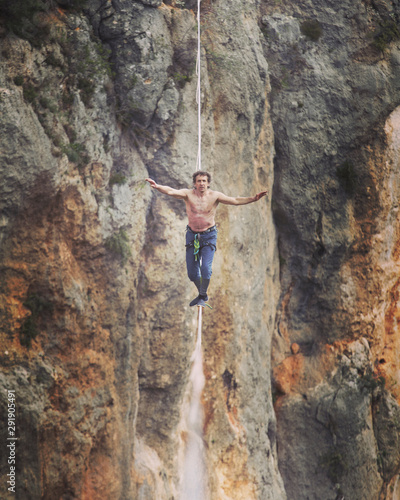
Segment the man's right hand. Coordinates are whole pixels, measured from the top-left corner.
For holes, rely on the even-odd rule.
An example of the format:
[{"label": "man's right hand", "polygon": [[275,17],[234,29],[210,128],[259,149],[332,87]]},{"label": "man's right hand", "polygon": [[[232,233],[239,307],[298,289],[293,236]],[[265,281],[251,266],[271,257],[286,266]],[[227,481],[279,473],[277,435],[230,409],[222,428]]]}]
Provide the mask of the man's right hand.
[{"label": "man's right hand", "polygon": [[155,181],[149,178],[146,178],[145,181],[149,182],[150,186],[158,191],[158,192],[174,197],[174,198],[186,200],[188,195],[189,190],[187,189],[182,189],[178,190],[174,189],[169,186],[165,186],[157,184]]},{"label": "man's right hand", "polygon": [[149,178],[144,179],[148,182],[149,182],[149,183],[152,188],[156,188],[157,186],[156,182],[153,180]]}]

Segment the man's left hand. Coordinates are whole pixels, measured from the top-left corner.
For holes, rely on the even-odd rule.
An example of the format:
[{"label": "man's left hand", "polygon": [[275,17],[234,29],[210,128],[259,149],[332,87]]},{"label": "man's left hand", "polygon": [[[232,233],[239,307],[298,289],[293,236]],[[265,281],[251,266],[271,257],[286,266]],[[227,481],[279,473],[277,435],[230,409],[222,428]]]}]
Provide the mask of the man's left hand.
[{"label": "man's left hand", "polygon": [[256,193],[255,200],[255,201],[259,201],[260,199],[268,194],[268,191],[266,190],[261,192],[257,194]]}]

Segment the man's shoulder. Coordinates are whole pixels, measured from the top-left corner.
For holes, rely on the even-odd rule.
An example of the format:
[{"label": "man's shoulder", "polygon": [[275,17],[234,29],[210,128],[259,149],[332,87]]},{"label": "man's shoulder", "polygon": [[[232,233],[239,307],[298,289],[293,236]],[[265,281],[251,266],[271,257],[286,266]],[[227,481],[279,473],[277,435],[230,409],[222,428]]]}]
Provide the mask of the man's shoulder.
[{"label": "man's shoulder", "polygon": [[185,196],[187,198],[189,197],[192,191],[191,189],[183,188],[179,190],[181,194]]},{"label": "man's shoulder", "polygon": [[222,193],[218,191],[209,190],[210,195],[216,200],[220,197],[223,193]]}]

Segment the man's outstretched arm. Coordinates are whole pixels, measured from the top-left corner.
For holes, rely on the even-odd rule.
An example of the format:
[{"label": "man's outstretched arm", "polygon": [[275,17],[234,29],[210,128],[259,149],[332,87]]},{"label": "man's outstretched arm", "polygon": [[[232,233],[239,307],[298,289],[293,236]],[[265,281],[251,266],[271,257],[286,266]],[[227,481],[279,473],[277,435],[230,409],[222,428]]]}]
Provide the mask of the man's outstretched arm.
[{"label": "man's outstretched arm", "polygon": [[257,201],[268,194],[268,190],[266,190],[259,193],[252,197],[229,197],[222,193],[218,193],[218,201],[223,204],[230,205],[244,205],[252,203]]},{"label": "man's outstretched arm", "polygon": [[149,178],[144,179],[149,183],[152,188],[162,193],[173,197],[179,199],[186,199],[187,197],[187,189],[182,189],[178,190],[167,186],[158,185],[155,181]]}]

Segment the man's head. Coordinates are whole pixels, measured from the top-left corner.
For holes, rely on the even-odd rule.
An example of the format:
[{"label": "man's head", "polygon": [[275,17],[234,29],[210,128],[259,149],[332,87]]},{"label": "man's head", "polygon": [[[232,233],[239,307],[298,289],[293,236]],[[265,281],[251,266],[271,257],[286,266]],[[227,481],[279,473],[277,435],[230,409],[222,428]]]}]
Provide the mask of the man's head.
[{"label": "man's head", "polygon": [[211,176],[208,172],[204,171],[198,171],[193,174],[193,184],[196,189],[197,185],[198,187],[206,181],[206,187],[209,187],[209,185],[211,181]]}]

